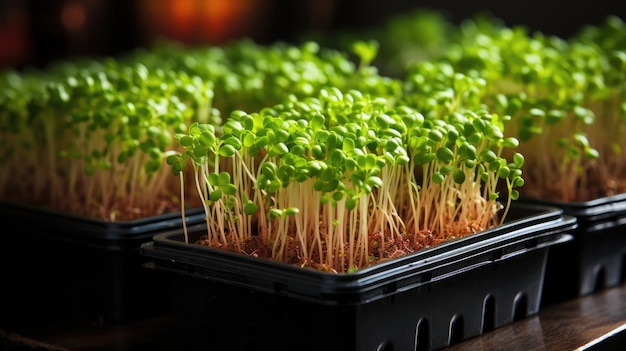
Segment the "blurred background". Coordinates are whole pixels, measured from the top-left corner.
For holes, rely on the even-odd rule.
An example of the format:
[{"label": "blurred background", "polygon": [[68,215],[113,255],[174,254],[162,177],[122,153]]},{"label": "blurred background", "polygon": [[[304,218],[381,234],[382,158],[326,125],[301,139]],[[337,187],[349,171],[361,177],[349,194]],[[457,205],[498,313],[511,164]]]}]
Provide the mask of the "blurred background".
[{"label": "blurred background", "polygon": [[486,0],[386,0],[382,1],[370,0],[0,0],[0,68],[23,68],[29,66],[41,67],[54,60],[86,56],[96,57],[114,55],[145,46],[160,38],[167,38],[190,44],[221,44],[233,39],[247,37],[261,43],[279,40],[294,41],[306,33],[318,35],[331,35],[336,31],[369,28],[382,24],[391,17],[418,8],[443,10],[453,22],[459,22],[477,13],[488,12],[504,20],[507,25],[524,25],[530,29],[564,37],[571,35],[586,24],[599,24],[610,14],[626,19],[626,2],[609,0],[572,0],[565,2],[532,0],[518,1]]}]

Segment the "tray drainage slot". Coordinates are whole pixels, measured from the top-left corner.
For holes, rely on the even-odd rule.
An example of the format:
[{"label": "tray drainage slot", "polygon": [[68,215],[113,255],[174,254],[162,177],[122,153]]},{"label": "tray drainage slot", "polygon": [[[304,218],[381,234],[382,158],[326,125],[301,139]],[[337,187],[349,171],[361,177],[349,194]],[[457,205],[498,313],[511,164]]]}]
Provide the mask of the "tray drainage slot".
[{"label": "tray drainage slot", "polygon": [[383,342],[377,347],[376,351],[394,351],[393,343],[386,341],[384,342]]},{"label": "tray drainage slot", "polygon": [[525,294],[520,292],[516,296],[514,300],[513,321],[518,321],[523,319],[527,316],[528,312],[528,298]]},{"label": "tray drainage slot", "polygon": [[416,332],[415,351],[430,351],[430,340],[429,323],[426,318],[421,318],[418,322],[416,326]]},{"label": "tray drainage slot", "polygon": [[595,270],[594,271],[594,285],[592,293],[598,292],[604,289],[607,285],[607,281],[606,270],[604,266],[597,266]]},{"label": "tray drainage slot", "polygon": [[462,315],[456,315],[451,318],[450,324],[449,335],[449,345],[451,345],[460,342],[464,339],[464,319]]},{"label": "tray drainage slot", "polygon": [[495,300],[492,295],[487,295],[484,301],[483,306],[483,319],[482,324],[481,333],[485,333],[494,330],[495,328],[496,313],[495,308]]}]

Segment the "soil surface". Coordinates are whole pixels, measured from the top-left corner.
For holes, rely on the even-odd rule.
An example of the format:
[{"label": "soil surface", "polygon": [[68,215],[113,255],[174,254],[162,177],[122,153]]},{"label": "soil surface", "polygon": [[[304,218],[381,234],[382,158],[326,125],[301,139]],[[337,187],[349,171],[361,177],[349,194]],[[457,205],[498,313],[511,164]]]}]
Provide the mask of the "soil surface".
[{"label": "soil surface", "polygon": [[[392,241],[387,241],[384,245],[380,245],[381,239],[380,233],[371,233],[368,238],[369,256],[369,262],[361,268],[381,262],[403,256],[450,240],[459,238],[485,230],[487,228],[482,228],[469,224],[462,233],[457,230],[437,235],[429,231],[424,230],[416,235],[405,235]],[[343,267],[339,269],[328,267],[328,265],[315,259],[319,255],[313,254],[310,259],[304,259],[302,253],[298,240],[289,235],[286,247],[286,256],[283,262],[303,267],[309,267],[320,270],[327,271],[348,271],[349,267]],[[219,246],[219,248],[251,256],[267,258],[271,259],[272,245],[261,240],[259,236],[253,236],[252,238],[237,247],[234,243]],[[207,241],[205,236],[196,241],[195,244],[207,246],[214,246]],[[346,249],[350,245],[346,242]]]}]

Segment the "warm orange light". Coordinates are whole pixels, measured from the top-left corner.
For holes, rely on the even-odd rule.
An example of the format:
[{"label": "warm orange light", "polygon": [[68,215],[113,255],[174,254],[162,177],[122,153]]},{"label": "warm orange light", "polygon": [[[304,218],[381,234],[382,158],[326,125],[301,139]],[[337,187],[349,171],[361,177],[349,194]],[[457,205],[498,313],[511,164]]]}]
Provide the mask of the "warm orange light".
[{"label": "warm orange light", "polygon": [[263,20],[266,15],[268,0],[140,0],[141,14],[144,26],[148,34],[154,37],[163,36],[190,43],[207,42],[217,44],[222,43],[233,37],[248,33],[263,25]]},{"label": "warm orange light", "polygon": [[246,24],[245,22],[249,20],[248,16],[253,7],[253,1],[249,0],[212,0],[203,2],[203,27],[206,37],[213,42],[220,42],[226,40],[233,32],[241,29]]},{"label": "warm orange light", "polygon": [[9,11],[6,15],[6,22],[0,21],[0,69],[6,66],[19,66],[26,63],[27,57],[31,48],[28,33],[30,18],[28,14],[20,9]]},{"label": "warm orange light", "polygon": [[169,5],[171,22],[171,29],[176,37],[181,38],[187,38],[193,35],[197,14],[197,7],[196,0],[178,0],[174,1],[170,1]]},{"label": "warm orange light", "polygon": [[79,30],[85,25],[85,21],[86,17],[85,10],[82,4],[78,3],[69,3],[63,7],[61,17],[62,15],[62,22],[65,28],[69,30]]}]

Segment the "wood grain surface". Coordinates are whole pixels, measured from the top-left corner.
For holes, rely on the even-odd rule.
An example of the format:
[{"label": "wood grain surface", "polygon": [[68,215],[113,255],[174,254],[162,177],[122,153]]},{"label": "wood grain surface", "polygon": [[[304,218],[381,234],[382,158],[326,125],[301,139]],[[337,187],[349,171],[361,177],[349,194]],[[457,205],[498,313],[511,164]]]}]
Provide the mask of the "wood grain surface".
[{"label": "wood grain surface", "polygon": [[[538,314],[513,323],[476,337],[447,347],[445,351],[471,350],[476,351],[549,351],[571,351],[585,350],[589,351],[626,350],[626,283],[617,287],[603,290],[594,294],[542,308]],[[34,333],[14,333],[8,326],[0,327],[0,349],[16,350],[98,351],[103,350],[176,350],[176,318],[172,316],[165,316],[122,326],[94,326],[75,328],[58,326]]]}]

